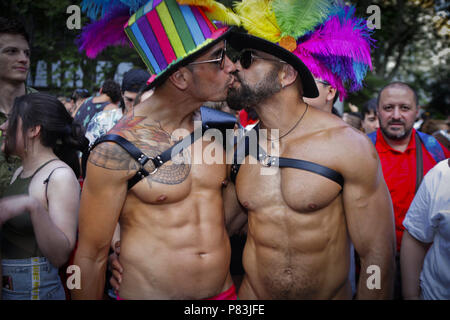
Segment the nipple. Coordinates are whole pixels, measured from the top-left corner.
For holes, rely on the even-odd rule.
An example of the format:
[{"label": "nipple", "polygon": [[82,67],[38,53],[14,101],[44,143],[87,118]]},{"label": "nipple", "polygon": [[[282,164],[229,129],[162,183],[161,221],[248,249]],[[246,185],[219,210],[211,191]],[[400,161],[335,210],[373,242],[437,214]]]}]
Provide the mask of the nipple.
[{"label": "nipple", "polygon": [[162,202],[166,200],[167,198],[167,196],[165,195],[160,195],[157,199],[158,202]]}]

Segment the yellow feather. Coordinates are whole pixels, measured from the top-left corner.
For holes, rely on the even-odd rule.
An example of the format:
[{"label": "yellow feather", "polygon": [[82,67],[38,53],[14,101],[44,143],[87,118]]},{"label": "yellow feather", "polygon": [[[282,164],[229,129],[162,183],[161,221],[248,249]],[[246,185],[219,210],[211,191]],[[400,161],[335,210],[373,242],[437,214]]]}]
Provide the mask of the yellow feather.
[{"label": "yellow feather", "polygon": [[241,24],[248,32],[248,33],[265,39],[274,42],[278,42],[281,38],[281,31],[276,21],[275,15],[271,8],[271,0],[244,0],[241,2],[234,2],[234,9],[241,19]]},{"label": "yellow feather", "polygon": [[208,17],[212,20],[215,20],[220,21],[228,25],[233,25],[240,26],[241,22],[239,16],[234,13],[230,8],[228,8],[222,4],[217,2],[215,2],[213,7],[211,11],[207,11],[205,12]]},{"label": "yellow feather", "polygon": [[225,24],[229,25],[233,25],[240,26],[240,20],[238,16],[233,11],[222,4],[213,0],[177,0],[178,3],[182,5],[193,5],[202,7],[209,19],[214,20],[220,21]]},{"label": "yellow feather", "polygon": [[182,5],[188,5],[203,6],[209,8],[213,6],[213,0],[177,0],[178,3]]}]

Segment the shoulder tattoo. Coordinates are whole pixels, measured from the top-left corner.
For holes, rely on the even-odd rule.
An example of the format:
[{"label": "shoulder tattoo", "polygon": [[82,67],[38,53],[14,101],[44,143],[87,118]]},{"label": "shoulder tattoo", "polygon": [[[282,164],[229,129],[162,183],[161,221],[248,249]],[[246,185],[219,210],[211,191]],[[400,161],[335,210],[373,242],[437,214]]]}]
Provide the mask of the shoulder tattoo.
[{"label": "shoulder tattoo", "polygon": [[[171,146],[169,135],[160,129],[158,125],[145,124],[141,122],[144,118],[139,119],[122,119],[109,133],[119,133],[127,139],[149,157],[154,157],[160,154],[166,150]],[[114,143],[101,143],[92,150],[89,158],[89,162],[97,166],[111,170],[127,170],[127,172],[137,171],[141,165],[136,161],[121,147]],[[154,181],[159,183],[172,185],[182,183],[189,176],[190,170],[190,157],[189,153],[186,149],[181,155],[177,156],[176,161],[168,161],[157,170],[157,172],[146,177],[147,184],[151,187],[151,182]],[[149,160],[144,167],[148,172],[154,171],[154,164]]]},{"label": "shoulder tattoo", "polygon": [[118,145],[114,143],[101,143],[94,148],[91,152],[89,158],[89,162],[95,165],[106,169],[115,170],[128,170],[126,171],[138,170],[139,167],[136,161],[123,149]]}]

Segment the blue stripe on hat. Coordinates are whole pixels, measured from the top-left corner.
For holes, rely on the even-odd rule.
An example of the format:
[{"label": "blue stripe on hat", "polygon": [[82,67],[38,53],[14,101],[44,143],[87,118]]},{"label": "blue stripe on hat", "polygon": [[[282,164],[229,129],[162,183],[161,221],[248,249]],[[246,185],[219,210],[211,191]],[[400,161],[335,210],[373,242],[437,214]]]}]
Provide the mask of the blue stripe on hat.
[{"label": "blue stripe on hat", "polygon": [[179,5],[180,9],[183,15],[187,25],[195,42],[197,46],[201,44],[205,41],[205,38],[199,26],[196,18],[188,5]]},{"label": "blue stripe on hat", "polygon": [[151,0],[145,5],[144,10],[144,14],[148,13],[149,11],[153,9],[153,0]]},{"label": "blue stripe on hat", "polygon": [[161,70],[155,58],[151,52],[151,51],[147,45],[145,40],[143,36],[136,23],[134,23],[131,27],[132,31],[141,47],[144,52],[149,60],[152,66],[155,70],[154,70],[157,75]]}]

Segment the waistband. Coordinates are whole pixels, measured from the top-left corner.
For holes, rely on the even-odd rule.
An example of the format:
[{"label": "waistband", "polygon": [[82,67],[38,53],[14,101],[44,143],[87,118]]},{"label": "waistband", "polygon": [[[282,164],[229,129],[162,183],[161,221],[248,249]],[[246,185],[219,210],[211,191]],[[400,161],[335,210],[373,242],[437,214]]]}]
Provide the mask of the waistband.
[{"label": "waistband", "polygon": [[237,300],[236,289],[234,284],[232,284],[232,285],[230,288],[223,292],[213,297],[207,298],[202,300]]},{"label": "waistband", "polygon": [[[237,300],[236,289],[234,284],[232,284],[232,285],[230,288],[223,292],[213,297],[204,299],[202,300]],[[117,292],[116,294],[116,300],[124,300],[126,299],[121,298]]]},{"label": "waistband", "polygon": [[45,265],[50,264],[49,260],[45,257],[29,257],[31,258],[19,259],[2,259],[1,261],[1,265],[5,267],[25,267],[30,266]]}]

